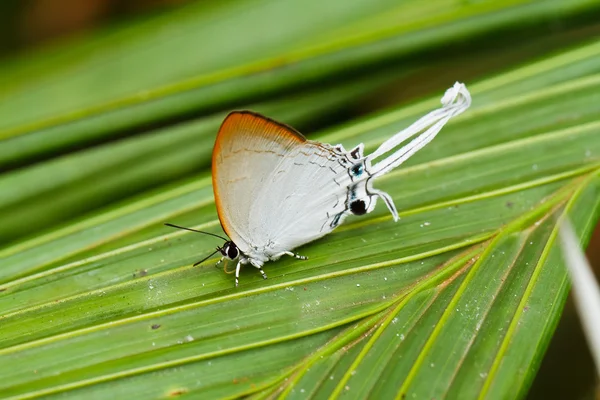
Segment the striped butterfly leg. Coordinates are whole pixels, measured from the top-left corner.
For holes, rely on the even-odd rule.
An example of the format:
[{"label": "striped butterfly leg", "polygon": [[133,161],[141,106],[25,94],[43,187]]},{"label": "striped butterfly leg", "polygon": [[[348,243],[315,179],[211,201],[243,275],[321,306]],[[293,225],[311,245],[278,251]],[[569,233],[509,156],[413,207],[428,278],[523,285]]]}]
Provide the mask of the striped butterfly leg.
[{"label": "striped butterfly leg", "polygon": [[257,268],[261,274],[263,278],[263,279],[267,279],[267,275],[266,274],[262,268],[263,267],[259,266],[254,265],[256,269]]},{"label": "striped butterfly leg", "polygon": [[[236,267],[236,271],[235,276],[236,274],[235,283],[236,288],[239,284],[239,272],[241,268],[241,264],[245,264],[249,262],[247,260],[245,263],[240,260],[237,265]],[[267,279],[267,276],[263,269],[261,264],[253,262],[254,261],[250,260],[249,263],[253,266],[258,269],[264,279]]]},{"label": "striped butterfly leg", "polygon": [[[290,251],[286,251],[278,254],[273,258],[278,258],[283,255],[287,255],[293,257],[297,259],[304,260],[308,259],[308,257],[297,254]],[[262,264],[256,263],[249,259],[249,263],[259,270],[263,278],[263,279],[267,279],[267,275],[262,268]],[[239,284],[239,273],[242,264],[243,264],[241,259],[236,266],[235,275],[236,276],[235,281],[236,288]]]},{"label": "striped butterfly leg", "polygon": [[307,256],[303,256],[296,253],[294,253],[290,251],[285,251],[273,256],[273,259],[276,259],[284,255],[287,255],[300,260],[307,260],[308,258]]},{"label": "striped butterfly leg", "polygon": [[263,278],[263,279],[267,279],[267,275],[266,274],[262,268],[262,262],[258,262],[251,259],[249,261],[251,265],[258,269],[261,274]]},{"label": "striped butterfly leg", "polygon": [[306,256],[304,256],[297,253],[292,253],[294,252],[286,251],[288,252],[284,252],[284,254],[295,258],[301,260],[306,260],[309,258]]},{"label": "striped butterfly leg", "polygon": [[241,267],[242,263],[241,259],[239,259],[235,271],[235,287],[238,287],[239,283],[239,274]]},{"label": "striped butterfly leg", "polygon": [[222,263],[225,258],[224,256],[220,258],[220,259],[215,265],[216,268],[219,268],[220,264],[222,264]]}]

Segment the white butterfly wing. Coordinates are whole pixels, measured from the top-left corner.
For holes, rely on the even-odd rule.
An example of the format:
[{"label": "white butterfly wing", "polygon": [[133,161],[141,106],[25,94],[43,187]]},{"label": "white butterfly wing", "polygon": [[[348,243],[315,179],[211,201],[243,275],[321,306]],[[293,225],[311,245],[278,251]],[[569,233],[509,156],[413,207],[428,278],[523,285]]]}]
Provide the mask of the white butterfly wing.
[{"label": "white butterfly wing", "polygon": [[298,145],[287,154],[270,174],[265,186],[258,192],[252,206],[253,212],[250,216],[249,228],[253,238],[258,238],[258,243],[265,244],[264,248],[258,249],[270,255],[275,255],[292,249],[321,237],[332,231],[342,220],[340,215],[346,210],[347,185],[350,180],[346,168],[339,163],[339,157],[330,146],[310,141],[306,141],[303,145]]},{"label": "white butterfly wing", "polygon": [[267,258],[292,249],[327,234],[341,222],[341,217],[336,215],[344,212],[348,181],[347,171],[338,160],[344,156],[336,153],[332,147],[307,140],[298,132],[287,126],[250,112],[233,112],[225,119],[219,131],[213,152],[213,185],[217,210],[224,230],[244,254],[252,256],[262,255]]}]

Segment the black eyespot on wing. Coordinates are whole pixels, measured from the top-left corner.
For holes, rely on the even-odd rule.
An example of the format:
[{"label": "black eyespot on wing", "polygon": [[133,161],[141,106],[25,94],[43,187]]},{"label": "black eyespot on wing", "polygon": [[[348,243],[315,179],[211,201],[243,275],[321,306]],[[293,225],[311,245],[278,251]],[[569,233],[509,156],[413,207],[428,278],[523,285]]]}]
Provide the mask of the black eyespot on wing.
[{"label": "black eyespot on wing", "polygon": [[363,200],[356,200],[350,203],[350,211],[355,215],[362,215],[366,214],[367,211],[366,204]]},{"label": "black eyespot on wing", "polygon": [[359,159],[360,157],[360,148],[358,147],[351,151],[351,153],[350,154],[353,159]]},{"label": "black eyespot on wing", "polygon": [[364,168],[362,163],[360,163],[353,165],[351,168],[351,172],[354,176],[358,177],[359,176],[364,172]]}]

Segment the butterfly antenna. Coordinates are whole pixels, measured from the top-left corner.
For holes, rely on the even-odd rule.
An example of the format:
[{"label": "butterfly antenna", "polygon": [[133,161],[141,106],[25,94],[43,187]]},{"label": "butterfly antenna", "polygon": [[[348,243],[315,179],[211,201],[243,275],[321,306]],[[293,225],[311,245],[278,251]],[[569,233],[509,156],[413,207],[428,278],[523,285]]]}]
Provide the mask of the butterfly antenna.
[{"label": "butterfly antenna", "polygon": [[220,250],[216,250],[209,255],[200,261],[193,264],[194,267],[202,263],[211,257],[219,251]]},{"label": "butterfly antenna", "polygon": [[196,230],[194,229],[180,226],[169,223],[165,223],[164,225],[179,229],[186,230],[198,233],[200,233],[208,235],[219,238],[227,242],[230,240],[219,235],[208,232]]}]

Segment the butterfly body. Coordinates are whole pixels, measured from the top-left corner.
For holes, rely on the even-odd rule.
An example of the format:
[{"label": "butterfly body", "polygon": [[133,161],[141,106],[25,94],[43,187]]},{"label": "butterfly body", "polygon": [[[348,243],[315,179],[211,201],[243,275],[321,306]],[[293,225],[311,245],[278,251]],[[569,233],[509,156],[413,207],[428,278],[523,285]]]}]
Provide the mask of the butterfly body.
[{"label": "butterfly body", "polygon": [[[256,113],[248,111],[234,111],[226,117],[218,132],[212,155],[212,177],[215,202],[221,226],[230,239],[224,246],[216,249],[225,258],[238,260],[236,271],[236,287],[238,284],[240,266],[248,263],[259,269],[264,278],[263,264],[287,255],[302,259],[307,258],[291,252],[296,248],[328,234],[341,224],[348,215],[365,215],[374,209],[378,199],[382,199],[396,221],[399,216],[391,197],[386,193],[373,187],[374,179],[391,171],[431,141],[449,119],[463,112],[470,104],[470,96],[464,85],[457,83],[442,98],[443,107],[431,112],[381,144],[372,154],[365,155],[362,143],[348,151],[341,145],[332,145],[309,140],[292,128]],[[406,140],[418,134],[409,144],[399,146]]]},{"label": "butterfly body", "polygon": [[361,145],[348,152],[340,145],[335,146],[308,140],[291,128],[255,113],[247,111],[229,113],[221,126],[213,152],[213,185],[218,213],[222,227],[240,251],[240,264],[251,264],[259,269],[267,261],[275,260],[284,255],[292,255],[291,250],[326,235],[342,223],[346,216],[353,213],[364,214],[375,205],[367,189],[368,174],[365,169]]}]

